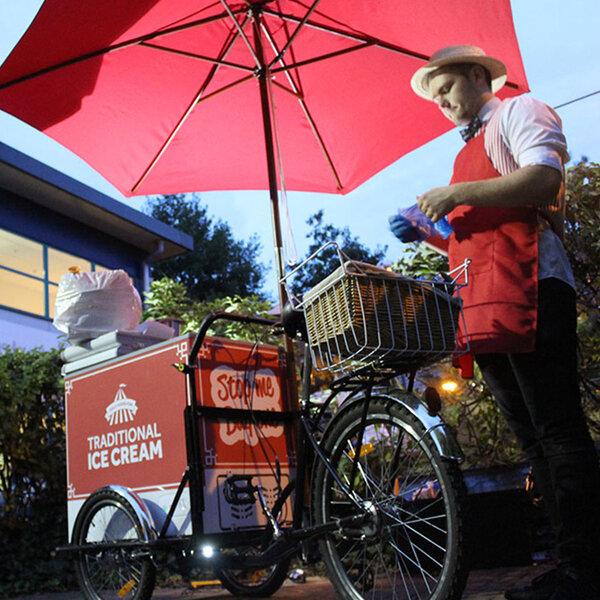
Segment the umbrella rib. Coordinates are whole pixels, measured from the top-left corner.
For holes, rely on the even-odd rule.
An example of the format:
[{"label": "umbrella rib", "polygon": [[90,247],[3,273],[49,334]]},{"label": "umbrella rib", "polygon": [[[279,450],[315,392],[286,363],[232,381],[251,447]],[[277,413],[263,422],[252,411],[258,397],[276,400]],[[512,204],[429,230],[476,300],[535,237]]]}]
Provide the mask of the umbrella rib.
[{"label": "umbrella rib", "polygon": [[[288,55],[291,62],[296,62],[294,47],[288,43],[285,44],[287,48],[285,51],[278,51],[277,45],[274,41],[273,33],[271,35],[272,40],[269,40],[274,53],[278,56],[278,62],[284,64],[282,60],[285,55]],[[288,22],[284,20],[282,22],[282,30],[288,40],[293,37],[294,39],[301,30],[301,26],[300,24],[292,36],[288,27]],[[294,79],[295,87],[301,97],[303,97],[302,81],[299,72],[296,72]],[[270,33],[269,25],[263,20],[263,25],[268,33]],[[269,70],[276,64],[273,60],[269,65]],[[279,5],[280,0],[277,0],[277,7]],[[292,74],[287,74],[288,79]],[[274,83],[276,78],[272,77]]]},{"label": "umbrella rib", "polygon": [[270,63],[269,68],[281,60],[291,46],[295,39],[302,29],[307,22],[311,15],[314,11],[321,0],[316,0],[299,23],[297,27],[288,40],[284,46]]},{"label": "umbrella rib", "polygon": [[[318,144],[322,151],[334,177],[339,191],[343,187],[338,173],[333,162],[333,160],[328,150],[316,124],[309,110],[303,95],[298,88],[296,83],[291,76],[289,69],[282,69],[289,81],[292,91],[296,96],[314,134]],[[269,29],[263,23],[263,29],[265,32],[268,40],[275,52],[277,52],[277,47],[274,39]],[[282,56],[279,60],[285,67],[285,62]]]},{"label": "umbrella rib", "polygon": [[[110,53],[137,45],[139,45],[143,42],[207,24],[213,22],[225,19],[231,15],[224,13],[207,18],[144,35],[134,39],[130,40],[91,52],[85,54],[16,78],[7,82],[0,84],[0,90],[2,90],[29,80],[52,72],[67,67]],[[245,9],[235,9],[235,14],[245,13]]]},{"label": "umbrella rib", "polygon": [[299,68],[318,62],[339,56],[375,45],[375,42],[366,42],[361,44],[318,56],[295,63],[274,69],[272,69],[271,73],[277,73]]},{"label": "umbrella rib", "polygon": [[198,104],[214,97],[239,85],[249,81],[256,78],[253,74],[252,76],[248,76],[226,85],[214,91],[209,94],[199,97],[197,95],[195,103]]},{"label": "umbrella rib", "polygon": [[[243,78],[208,95],[203,97],[204,92],[220,67],[223,63],[223,59],[228,55],[235,42],[239,36],[239,31],[231,29],[229,33],[230,39],[226,41],[221,52],[221,59],[214,64],[193,100],[184,113],[155,156],[131,190],[133,193],[137,190],[160,159],[197,104],[202,100],[212,97],[218,93],[252,79],[254,75]],[[249,17],[247,16],[243,24],[245,25],[248,21]]]},{"label": "umbrella rib", "polygon": [[392,51],[425,60],[429,60],[429,56],[424,54],[409,50],[374,37],[362,34],[349,32],[338,28],[317,23],[309,20],[305,20],[290,14],[280,13],[266,7],[264,12],[273,16],[296,23],[303,23],[305,26],[328,33],[363,43],[367,42]]},{"label": "umbrella rib", "polygon": [[174,49],[145,42],[142,42],[138,45],[150,48],[184,57],[186,57],[212,63],[220,66],[224,66],[248,72],[254,72],[255,68],[240,64],[230,62],[219,59],[181,50]]},{"label": "umbrella rib", "polygon": [[303,98],[303,94],[299,91],[295,91],[278,82],[274,80],[271,80],[271,84],[288,93],[292,95],[298,99],[302,99]]},{"label": "umbrella rib", "polygon": [[232,10],[227,3],[226,0],[220,0],[226,10],[238,31],[239,34],[242,38],[246,44],[250,52],[256,63],[256,65],[259,69],[261,67],[261,63],[257,55],[248,38],[232,12]]}]

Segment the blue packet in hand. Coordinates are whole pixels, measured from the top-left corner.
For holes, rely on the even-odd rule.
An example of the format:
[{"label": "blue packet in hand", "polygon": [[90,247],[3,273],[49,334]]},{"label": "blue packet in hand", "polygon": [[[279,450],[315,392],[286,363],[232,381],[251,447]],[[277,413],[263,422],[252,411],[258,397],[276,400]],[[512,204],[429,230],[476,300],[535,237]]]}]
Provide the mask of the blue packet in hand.
[{"label": "blue packet in hand", "polygon": [[434,227],[440,236],[446,239],[454,232],[452,225],[449,223],[448,219],[445,215],[444,217],[435,223],[434,222]]},{"label": "blue packet in hand", "polygon": [[417,203],[407,208],[399,210],[399,214],[410,222],[412,226],[422,234],[422,239],[425,239],[431,235],[435,229],[436,233],[445,239],[449,237],[453,232],[453,229],[446,216],[434,224],[420,209],[419,210]]}]

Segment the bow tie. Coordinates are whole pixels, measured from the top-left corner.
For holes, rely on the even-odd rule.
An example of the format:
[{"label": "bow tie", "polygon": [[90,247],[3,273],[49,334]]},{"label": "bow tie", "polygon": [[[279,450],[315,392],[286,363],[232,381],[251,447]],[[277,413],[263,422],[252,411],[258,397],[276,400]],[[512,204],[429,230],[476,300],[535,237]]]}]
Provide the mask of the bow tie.
[{"label": "bow tie", "polygon": [[460,132],[464,142],[468,142],[472,137],[474,137],[479,130],[482,126],[482,122],[478,116],[475,116],[471,121],[467,127],[463,128]]}]

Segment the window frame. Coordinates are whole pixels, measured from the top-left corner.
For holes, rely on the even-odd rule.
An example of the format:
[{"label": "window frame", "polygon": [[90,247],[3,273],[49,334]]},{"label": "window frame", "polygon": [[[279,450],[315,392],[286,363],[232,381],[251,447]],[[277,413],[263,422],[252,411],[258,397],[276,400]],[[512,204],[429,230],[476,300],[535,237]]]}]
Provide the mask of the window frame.
[{"label": "window frame", "polygon": [[11,267],[3,263],[3,258],[0,254],[0,270],[26,277],[43,284],[43,300],[44,314],[41,314],[12,306],[4,304],[0,301],[0,309],[19,313],[50,321],[52,321],[50,302],[50,286],[57,288],[59,283],[49,280],[49,261],[48,250],[51,249],[66,254],[70,255],[77,259],[83,260],[90,264],[92,272],[98,270],[111,269],[95,261],[82,256],[78,256],[60,248],[23,235],[4,228],[0,228],[0,235],[5,232],[41,246],[42,252],[43,278]]}]

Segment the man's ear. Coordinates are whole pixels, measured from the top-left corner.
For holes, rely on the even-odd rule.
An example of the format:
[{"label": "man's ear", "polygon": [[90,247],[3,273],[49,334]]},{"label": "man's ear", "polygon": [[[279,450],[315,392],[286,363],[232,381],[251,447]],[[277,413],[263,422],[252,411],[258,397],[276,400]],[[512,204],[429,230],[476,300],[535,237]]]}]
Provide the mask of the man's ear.
[{"label": "man's ear", "polygon": [[479,86],[482,86],[486,89],[491,91],[490,85],[488,81],[488,74],[485,68],[478,64],[471,64],[469,72],[469,76],[472,82]]}]

